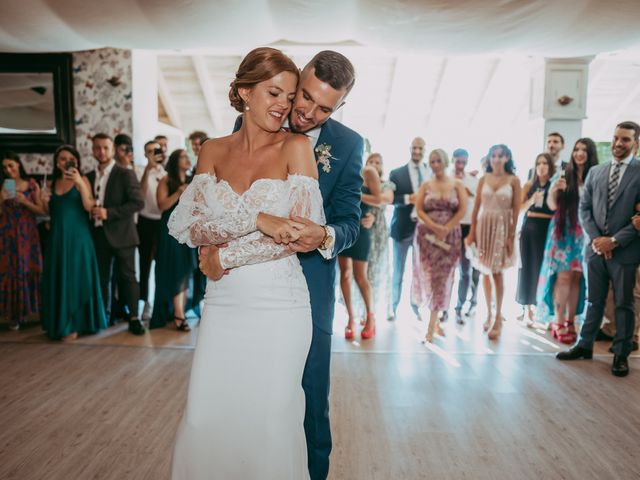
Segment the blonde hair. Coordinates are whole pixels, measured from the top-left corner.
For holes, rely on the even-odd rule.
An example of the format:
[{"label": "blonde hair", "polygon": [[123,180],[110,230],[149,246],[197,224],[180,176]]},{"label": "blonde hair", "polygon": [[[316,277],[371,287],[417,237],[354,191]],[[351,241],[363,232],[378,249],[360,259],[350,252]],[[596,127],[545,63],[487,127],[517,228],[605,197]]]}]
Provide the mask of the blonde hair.
[{"label": "blonde hair", "polygon": [[445,169],[448,168],[450,163],[448,155],[443,149],[433,149],[429,154],[429,158],[430,158],[432,154],[436,154],[440,159],[442,162]]}]

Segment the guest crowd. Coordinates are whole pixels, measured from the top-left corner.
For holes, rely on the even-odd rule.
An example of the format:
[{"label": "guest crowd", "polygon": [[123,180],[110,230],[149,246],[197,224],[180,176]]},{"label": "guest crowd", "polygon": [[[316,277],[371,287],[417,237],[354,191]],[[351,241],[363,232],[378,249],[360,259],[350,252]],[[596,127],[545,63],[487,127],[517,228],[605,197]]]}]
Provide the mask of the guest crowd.
[{"label": "guest crowd", "polygon": [[[511,148],[502,144],[492,146],[482,160],[483,172],[467,172],[468,152],[460,147],[450,155],[438,147],[426,155],[426,142],[420,137],[411,141],[409,162],[384,177],[383,155],[370,153],[362,170],[361,227],[357,242],[339,255],[340,286],[348,317],[343,336],[353,339],[360,324],[362,340],[376,336],[375,311],[381,306],[393,321],[400,303],[407,255],[411,249],[410,305],[418,320],[427,312],[426,343],[446,334],[441,322],[447,322],[456,269],[460,272],[454,308],[456,322],[461,325],[475,314],[481,276],[487,314],[482,327],[491,341],[500,338],[503,322],[504,270],[519,264],[516,300],[522,307],[522,319],[530,326],[547,326],[559,342],[576,346],[558,355],[560,359],[591,358],[594,340],[613,340],[614,375],[628,373],[627,355],[638,348],[640,291],[640,163],[636,158],[640,127],[632,121],[616,125],[611,146],[613,161],[599,164],[596,145],[589,137],[577,140],[564,160],[564,137],[555,131],[547,136],[547,150],[522,167],[528,168],[528,180],[521,186]],[[190,331],[185,311],[198,308],[207,281],[197,267],[197,252],[168,236],[167,221],[191,178],[192,164],[188,150],[176,149],[167,157],[167,138],[160,135],[144,144],[146,166],[134,165],[132,139],[124,133],[113,138],[100,132],[91,139],[96,168],[83,176],[79,152],[68,144],[59,147],[54,156],[54,170],[51,180],[40,185],[26,173],[17,154],[3,153],[0,181],[0,315],[7,318],[11,328],[18,329],[28,319],[38,315],[50,339],[74,339],[80,334],[92,334],[122,318],[127,320],[130,333],[137,334],[171,323],[180,331]],[[196,131],[189,137],[195,157],[208,136]],[[150,303],[150,270],[155,259],[155,292]],[[386,205],[393,205],[393,216],[388,227],[385,215]]]},{"label": "guest crowd", "polygon": [[[113,139],[102,132],[92,137],[92,151],[96,168],[83,175],[80,153],[71,145],[61,145],[53,155],[53,176],[41,185],[27,175],[18,155],[11,153],[2,154],[2,171],[0,175],[0,276],[0,316],[7,320],[11,329],[17,330],[30,319],[39,317],[43,329],[51,339],[73,340],[79,335],[92,334],[121,320],[126,320],[131,334],[143,335],[148,321],[150,328],[162,327],[171,322],[180,332],[191,330],[184,311],[193,306],[197,312],[204,292],[205,279],[197,268],[196,251],[179,244],[168,234],[167,221],[191,177],[191,161],[186,149],[177,149],[167,158],[167,138],[160,135],[145,144],[146,167],[134,165],[132,139],[122,133]],[[195,132],[190,136],[192,152],[196,155],[207,138],[205,132]],[[151,267],[155,259],[155,289],[153,306],[149,290]],[[47,226],[38,229],[38,218]],[[141,317],[138,302],[143,301]]]},{"label": "guest crowd", "polygon": [[[640,128],[635,122],[623,122],[615,127],[611,148],[613,161],[599,164],[596,144],[589,138],[578,138],[565,161],[561,155],[565,148],[563,135],[555,131],[547,136],[547,150],[536,157],[529,170],[527,181],[521,186],[511,149],[505,145],[493,145],[482,160],[483,173],[465,171],[469,155],[462,147],[452,152],[452,169],[447,152],[434,148],[425,159],[425,142],[421,137],[412,140],[409,163],[390,172],[389,181],[383,180],[382,155],[375,153],[368,157],[363,172],[361,233],[357,244],[340,255],[341,287],[348,317],[344,338],[351,339],[360,313],[363,340],[375,336],[374,306],[381,302],[388,304],[389,320],[394,320],[400,302],[407,255],[412,249],[410,305],[418,320],[428,311],[425,341],[432,342],[435,335],[446,335],[441,323],[447,320],[456,269],[460,270],[455,307],[456,323],[461,324],[475,313],[478,283],[481,275],[487,314],[482,327],[491,341],[500,338],[503,322],[504,270],[519,264],[516,300],[524,309],[521,317],[528,326],[546,326],[560,343],[577,345],[558,355],[559,359],[591,358],[594,340],[612,340],[613,374],[624,376],[628,371],[627,356],[637,348],[640,319],[640,225],[640,163],[636,158]],[[384,217],[384,206],[392,204],[394,208],[389,231]],[[393,260],[391,270],[387,258],[387,230],[392,240]],[[352,274],[365,307],[355,302]],[[575,324],[582,319],[581,333]]]}]

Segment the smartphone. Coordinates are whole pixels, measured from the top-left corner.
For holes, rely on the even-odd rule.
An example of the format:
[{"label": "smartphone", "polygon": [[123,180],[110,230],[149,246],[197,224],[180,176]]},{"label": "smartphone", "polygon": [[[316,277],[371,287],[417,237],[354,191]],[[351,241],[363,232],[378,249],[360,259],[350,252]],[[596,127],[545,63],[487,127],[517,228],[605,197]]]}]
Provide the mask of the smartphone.
[{"label": "smartphone", "polygon": [[16,193],[16,183],[15,179],[5,179],[3,185],[3,189],[7,192],[9,200],[10,199],[15,199]]},{"label": "smartphone", "polygon": [[560,178],[564,178],[565,176],[565,165],[563,164],[561,164],[560,169]]},{"label": "smartphone", "polygon": [[162,155],[163,153],[163,152],[162,148],[155,148],[153,152],[154,155]]},{"label": "smartphone", "polygon": [[67,160],[65,163],[65,171],[69,171],[74,168],[77,168],[77,165],[75,161],[73,160]]}]

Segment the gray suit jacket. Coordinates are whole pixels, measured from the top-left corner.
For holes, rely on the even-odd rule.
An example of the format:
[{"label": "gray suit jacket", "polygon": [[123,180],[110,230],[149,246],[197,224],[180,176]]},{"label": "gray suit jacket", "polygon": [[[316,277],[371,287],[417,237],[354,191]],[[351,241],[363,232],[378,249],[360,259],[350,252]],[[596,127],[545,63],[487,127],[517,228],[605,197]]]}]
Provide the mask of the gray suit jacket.
[{"label": "gray suit jacket", "polygon": [[640,232],[633,227],[631,219],[635,213],[635,205],[640,202],[640,161],[634,157],[627,167],[621,179],[615,195],[611,209],[608,209],[607,198],[610,167],[610,162],[591,168],[586,178],[584,191],[580,199],[579,210],[579,216],[581,224],[590,240],[586,248],[587,258],[595,254],[590,245],[591,241],[596,238],[605,235],[605,221],[608,225],[609,235],[615,237],[618,245],[613,252],[613,258],[622,264],[640,264]]}]

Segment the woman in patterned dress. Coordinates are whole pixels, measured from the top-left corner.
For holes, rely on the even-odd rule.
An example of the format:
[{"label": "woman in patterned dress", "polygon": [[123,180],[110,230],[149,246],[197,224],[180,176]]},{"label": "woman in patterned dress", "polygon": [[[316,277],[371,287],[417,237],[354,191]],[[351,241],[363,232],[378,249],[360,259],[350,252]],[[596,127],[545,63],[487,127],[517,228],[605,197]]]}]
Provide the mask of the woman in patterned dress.
[{"label": "woman in patterned dress", "polygon": [[434,331],[444,337],[444,332],[439,324],[438,313],[448,308],[452,291],[454,274],[461,253],[461,236],[460,221],[464,215],[467,202],[467,194],[462,182],[447,175],[446,170],[449,164],[447,153],[440,149],[436,149],[429,154],[429,164],[433,174],[433,178],[423,183],[417,193],[415,202],[416,212],[420,221],[417,225],[414,240],[414,261],[412,291],[412,303],[419,306],[426,304],[430,311],[430,319],[425,340],[430,343],[433,339]]},{"label": "woman in patterned dress", "polygon": [[[40,296],[40,284],[42,269],[42,261],[36,215],[45,215],[38,184],[27,176],[19,157],[13,153],[8,153],[2,156],[2,170],[0,174],[0,254],[0,315],[8,318],[10,328],[16,330],[31,316],[39,314]],[[9,183],[15,185],[15,196],[9,190]]]},{"label": "woman in patterned dress", "polygon": [[[586,293],[586,284],[583,272],[583,250],[586,237],[579,222],[578,209],[579,200],[588,171],[599,162],[595,143],[589,138],[581,138],[575,143],[567,170],[558,173],[553,177],[547,201],[549,208],[555,212],[549,228],[538,285],[537,297],[540,308],[538,319],[550,325],[554,337],[562,343],[573,344],[577,335],[574,325],[575,316],[581,314],[584,308]],[[550,321],[555,315],[555,322]]]}]

